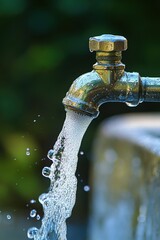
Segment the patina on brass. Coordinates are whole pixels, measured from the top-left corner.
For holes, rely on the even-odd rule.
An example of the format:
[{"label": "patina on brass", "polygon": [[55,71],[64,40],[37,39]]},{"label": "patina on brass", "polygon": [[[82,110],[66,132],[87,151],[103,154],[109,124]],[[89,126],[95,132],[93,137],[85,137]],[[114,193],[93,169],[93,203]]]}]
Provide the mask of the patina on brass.
[{"label": "patina on brass", "polygon": [[90,50],[95,51],[108,52],[115,51],[120,52],[118,51],[123,51],[127,49],[127,39],[125,37],[116,35],[106,34],[102,34],[104,35],[93,37],[92,36],[89,40],[89,46]]},{"label": "patina on brass", "polygon": [[82,75],[74,81],[66,95],[66,97],[62,100],[65,107],[73,110],[82,114],[88,115],[96,117],[99,112],[99,106],[106,102],[124,102],[131,106],[137,106],[139,103],[144,101],[149,102],[160,102],[160,78],[156,78],[140,77],[139,73],[134,72],[130,73],[124,71],[125,65],[121,61],[122,55],[122,51],[127,50],[127,41],[125,37],[108,34],[105,34],[100,36],[92,37],[89,40],[89,47],[91,52],[96,50],[96,57],[97,63],[93,65],[93,71],[86,73]]}]

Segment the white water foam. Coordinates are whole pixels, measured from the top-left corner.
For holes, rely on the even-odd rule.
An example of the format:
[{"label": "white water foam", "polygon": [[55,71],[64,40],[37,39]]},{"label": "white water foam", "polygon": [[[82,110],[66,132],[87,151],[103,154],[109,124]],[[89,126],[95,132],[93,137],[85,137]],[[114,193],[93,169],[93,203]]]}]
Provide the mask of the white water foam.
[{"label": "white water foam", "polygon": [[46,167],[42,170],[42,174],[46,177],[50,178],[50,188],[48,193],[44,193],[39,197],[39,201],[43,207],[44,215],[40,229],[33,227],[28,230],[28,238],[36,240],[49,240],[53,239],[60,240],[66,240],[67,231],[66,224],[66,220],[71,214],[73,207],[75,203],[77,186],[77,180],[75,176],[75,170],[76,172],[78,158],[77,157],[81,142],[84,134],[86,130],[93,118],[83,115],[78,114],[73,111],[67,111],[65,121],[61,132],[52,150],[48,151],[48,156],[53,162],[50,168]]}]

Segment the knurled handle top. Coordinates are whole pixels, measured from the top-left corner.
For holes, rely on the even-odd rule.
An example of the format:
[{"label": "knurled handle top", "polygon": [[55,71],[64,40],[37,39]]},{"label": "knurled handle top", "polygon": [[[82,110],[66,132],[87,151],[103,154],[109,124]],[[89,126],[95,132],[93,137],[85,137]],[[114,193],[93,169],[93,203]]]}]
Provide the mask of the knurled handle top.
[{"label": "knurled handle top", "polygon": [[90,51],[101,51],[106,52],[121,51],[125,51],[127,48],[127,39],[125,37],[116,35],[106,34],[104,34],[100,36],[90,37],[89,40],[89,47]]}]

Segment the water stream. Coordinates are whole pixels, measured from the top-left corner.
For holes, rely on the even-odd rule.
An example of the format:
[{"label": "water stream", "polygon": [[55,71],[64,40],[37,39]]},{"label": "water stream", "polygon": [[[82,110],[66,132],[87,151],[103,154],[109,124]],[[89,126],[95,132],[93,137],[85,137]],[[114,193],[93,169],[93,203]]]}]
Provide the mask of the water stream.
[{"label": "water stream", "polygon": [[87,116],[81,115],[72,111],[66,111],[66,118],[63,127],[53,148],[48,153],[48,157],[52,162],[51,167],[43,167],[42,174],[50,179],[50,187],[48,192],[44,193],[39,196],[39,202],[42,204],[44,213],[40,229],[33,227],[29,229],[27,234],[29,239],[40,240],[66,240],[67,230],[66,223],[66,219],[71,215],[73,207],[75,203],[76,196],[77,182],[75,175],[78,160],[77,156],[83,136],[86,130],[93,118]]}]

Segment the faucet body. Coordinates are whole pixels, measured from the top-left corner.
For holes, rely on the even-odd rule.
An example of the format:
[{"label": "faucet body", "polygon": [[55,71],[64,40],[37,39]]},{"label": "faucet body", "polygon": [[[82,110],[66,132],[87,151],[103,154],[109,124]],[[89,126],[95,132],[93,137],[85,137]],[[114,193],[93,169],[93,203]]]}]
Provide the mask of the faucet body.
[{"label": "faucet body", "polygon": [[127,48],[127,41],[124,37],[111,35],[102,35],[102,36],[90,38],[89,45],[91,51],[96,51],[96,55],[97,63],[93,65],[93,71],[84,74],[77,78],[72,84],[63,101],[64,106],[85,115],[89,115],[93,117],[97,117],[99,113],[99,109],[100,105],[106,102],[123,102],[131,106],[136,106],[140,103],[144,101],[149,102],[160,102],[160,78],[140,77],[139,73],[133,72],[134,73],[125,72],[125,65],[121,61],[121,51],[126,50]]}]

